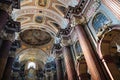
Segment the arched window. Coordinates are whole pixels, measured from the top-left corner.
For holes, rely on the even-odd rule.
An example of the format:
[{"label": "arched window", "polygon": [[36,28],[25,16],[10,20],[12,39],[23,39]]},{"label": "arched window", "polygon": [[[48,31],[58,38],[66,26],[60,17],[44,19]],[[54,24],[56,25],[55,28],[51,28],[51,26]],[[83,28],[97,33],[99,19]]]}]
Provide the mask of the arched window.
[{"label": "arched window", "polygon": [[28,65],[28,69],[32,68],[36,69],[36,64],[33,62],[29,62]]},{"label": "arched window", "polygon": [[96,32],[97,33],[101,27],[102,27],[110,22],[109,19],[102,13],[100,12],[96,14],[92,22],[92,24]]},{"label": "arched window", "polygon": [[76,52],[77,56],[81,55],[82,54],[82,50],[79,42],[78,40],[75,45]]}]

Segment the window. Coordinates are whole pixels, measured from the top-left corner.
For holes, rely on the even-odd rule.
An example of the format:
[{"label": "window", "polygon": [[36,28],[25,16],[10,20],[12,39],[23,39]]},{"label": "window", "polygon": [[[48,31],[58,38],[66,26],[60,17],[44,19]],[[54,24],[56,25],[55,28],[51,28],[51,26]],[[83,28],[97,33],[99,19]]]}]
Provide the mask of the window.
[{"label": "window", "polygon": [[28,69],[32,68],[36,69],[36,64],[33,62],[29,62],[28,65]]},{"label": "window", "polygon": [[75,45],[75,49],[76,49],[77,56],[81,55],[82,51],[79,41],[77,41]]},{"label": "window", "polygon": [[92,22],[92,24],[96,32],[97,33],[101,27],[102,27],[110,22],[109,19],[102,13],[100,12],[96,14]]}]

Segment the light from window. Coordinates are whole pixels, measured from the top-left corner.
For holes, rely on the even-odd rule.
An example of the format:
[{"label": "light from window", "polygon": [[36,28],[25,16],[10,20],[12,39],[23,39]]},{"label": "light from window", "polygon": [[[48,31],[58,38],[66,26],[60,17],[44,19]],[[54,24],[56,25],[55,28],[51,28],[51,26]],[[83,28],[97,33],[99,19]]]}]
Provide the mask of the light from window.
[{"label": "light from window", "polygon": [[102,13],[100,12],[96,14],[92,22],[92,24],[96,32],[98,32],[100,28],[109,23],[109,22],[108,18]]},{"label": "light from window", "polygon": [[28,65],[28,69],[33,68],[35,69],[36,68],[36,64],[33,62],[29,62]]}]

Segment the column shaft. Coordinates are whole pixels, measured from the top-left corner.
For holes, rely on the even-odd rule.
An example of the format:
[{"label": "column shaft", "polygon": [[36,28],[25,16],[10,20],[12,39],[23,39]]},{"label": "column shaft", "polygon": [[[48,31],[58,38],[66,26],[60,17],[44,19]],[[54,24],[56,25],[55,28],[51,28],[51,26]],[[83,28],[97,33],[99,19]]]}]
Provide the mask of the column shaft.
[{"label": "column shaft", "polygon": [[56,63],[57,75],[57,80],[64,80],[64,75],[62,65],[62,59],[60,58],[56,58]]},{"label": "column shaft", "polygon": [[3,41],[0,37],[0,49],[2,45],[2,41]]},{"label": "column shaft", "polygon": [[0,52],[0,66],[1,64],[0,69],[0,80],[1,80],[1,79],[3,75],[4,71],[7,61],[7,60],[9,53],[10,48],[12,43],[10,42],[12,41],[7,40],[3,40],[2,47],[1,45]]},{"label": "column shaft", "polygon": [[14,59],[13,57],[8,57],[7,63],[5,68],[4,73],[2,79],[3,80],[10,80],[11,74],[12,66]]},{"label": "column shaft", "polygon": [[9,16],[7,12],[3,10],[0,10],[0,32],[2,30],[6,23]]},{"label": "column shaft", "polygon": [[70,46],[67,46],[63,47],[63,52],[65,64],[68,78],[68,80],[78,80],[77,74],[74,66],[74,62],[72,58],[72,55],[70,50]]},{"label": "column shaft", "polygon": [[77,32],[80,44],[84,55],[85,56],[86,62],[88,66],[88,68],[90,72],[91,76],[93,80],[107,80],[105,76],[100,63],[99,62],[98,56],[96,56],[96,52],[93,50],[92,45],[91,45],[89,40],[83,28],[83,26],[79,25],[75,27],[75,28]]}]

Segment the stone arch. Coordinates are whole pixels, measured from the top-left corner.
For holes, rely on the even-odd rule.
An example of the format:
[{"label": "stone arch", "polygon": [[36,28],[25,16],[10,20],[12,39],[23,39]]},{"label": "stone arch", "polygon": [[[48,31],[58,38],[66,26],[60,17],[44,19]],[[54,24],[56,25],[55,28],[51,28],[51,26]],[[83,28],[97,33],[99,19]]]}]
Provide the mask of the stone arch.
[{"label": "stone arch", "polygon": [[120,46],[120,40],[119,35],[120,37],[119,33],[120,35],[120,25],[114,25],[116,26],[111,26],[107,29],[106,29],[104,34],[103,34],[98,46],[98,52],[99,56],[103,63],[111,78],[112,79],[119,80],[120,79],[119,75],[120,77],[120,71],[118,69],[117,64],[116,66],[114,59],[115,61],[114,56],[115,54],[116,56],[117,50],[116,41]]}]

